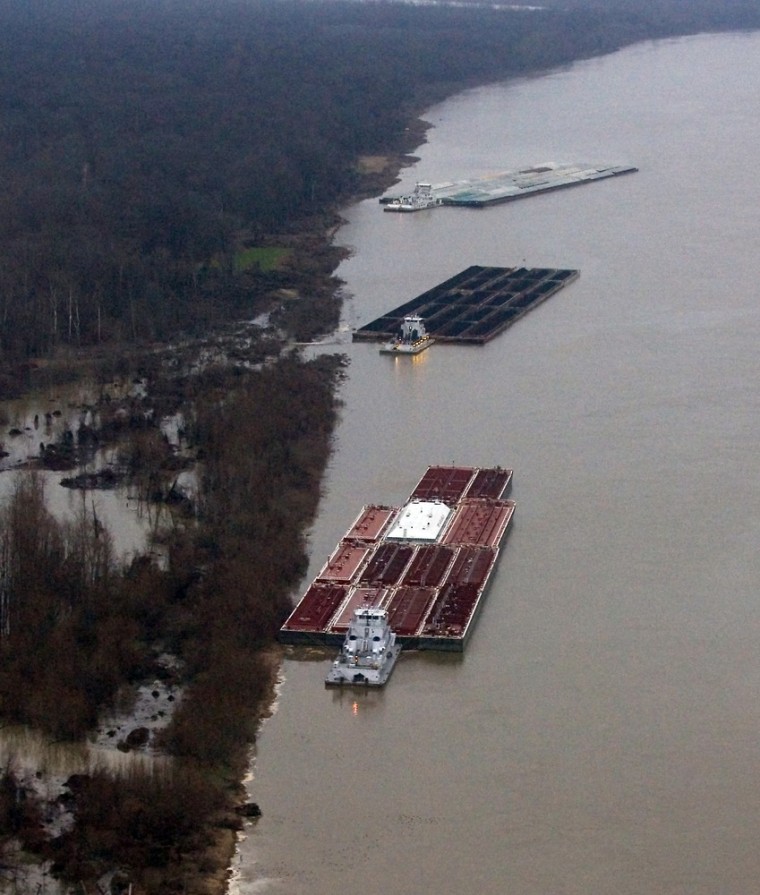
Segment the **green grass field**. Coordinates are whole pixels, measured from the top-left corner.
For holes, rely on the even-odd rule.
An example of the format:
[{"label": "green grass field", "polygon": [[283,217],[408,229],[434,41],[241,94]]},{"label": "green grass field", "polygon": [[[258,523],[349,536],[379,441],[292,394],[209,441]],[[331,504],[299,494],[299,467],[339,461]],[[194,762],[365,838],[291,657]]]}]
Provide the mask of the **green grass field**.
[{"label": "green grass field", "polygon": [[243,271],[257,266],[263,271],[270,271],[279,267],[291,254],[291,250],[286,248],[270,247],[252,247],[240,251],[235,257],[235,267],[237,271]]}]

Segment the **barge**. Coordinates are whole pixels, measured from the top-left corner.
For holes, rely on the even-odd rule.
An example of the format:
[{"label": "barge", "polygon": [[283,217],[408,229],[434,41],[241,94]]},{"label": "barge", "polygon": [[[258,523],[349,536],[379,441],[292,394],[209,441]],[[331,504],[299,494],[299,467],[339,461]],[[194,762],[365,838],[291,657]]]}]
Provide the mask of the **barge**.
[{"label": "barge", "polygon": [[292,644],[344,645],[358,612],[382,610],[399,647],[451,651],[464,651],[515,511],[515,502],[507,497],[512,481],[512,469],[447,466],[430,466],[401,507],[376,504],[364,506],[280,629],[279,641]]},{"label": "barge", "polygon": [[579,271],[571,269],[510,267],[487,267],[474,265],[357,329],[352,334],[352,341],[379,341],[387,343],[401,330],[405,319],[424,318],[427,336],[436,342],[481,345],[494,338],[530,311],[579,277]]},{"label": "barge", "polygon": [[411,212],[438,206],[451,206],[480,208],[524,198],[529,196],[558,190],[636,172],[638,168],[628,165],[592,164],[559,164],[552,161],[511,171],[506,171],[484,178],[447,182],[436,184],[418,184],[414,192],[408,195],[383,197],[379,200],[386,210]]}]

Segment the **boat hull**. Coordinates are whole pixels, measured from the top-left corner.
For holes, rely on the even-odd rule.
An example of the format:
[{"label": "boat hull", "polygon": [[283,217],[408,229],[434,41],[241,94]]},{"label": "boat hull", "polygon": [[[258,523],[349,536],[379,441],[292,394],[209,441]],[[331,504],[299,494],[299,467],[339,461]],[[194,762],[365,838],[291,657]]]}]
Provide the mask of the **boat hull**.
[{"label": "boat hull", "polygon": [[424,351],[432,345],[435,340],[431,338],[425,338],[414,343],[394,342],[384,344],[379,350],[381,354],[402,355],[417,355]]},{"label": "boat hull", "polygon": [[430,208],[434,208],[442,204],[440,201],[432,201],[422,204],[413,204],[392,202],[385,205],[383,209],[385,212],[400,213],[412,213],[425,210]]},{"label": "boat hull", "polygon": [[381,667],[375,668],[359,665],[353,665],[336,660],[325,678],[325,687],[354,687],[373,688],[385,686],[394,668],[402,649],[401,645],[397,643],[387,650],[385,661]]},{"label": "boat hull", "polygon": [[417,183],[412,193],[405,195],[394,197],[385,203],[384,211],[400,213],[410,213],[423,210],[434,207],[440,204],[440,200],[433,196],[431,184],[427,183]]}]

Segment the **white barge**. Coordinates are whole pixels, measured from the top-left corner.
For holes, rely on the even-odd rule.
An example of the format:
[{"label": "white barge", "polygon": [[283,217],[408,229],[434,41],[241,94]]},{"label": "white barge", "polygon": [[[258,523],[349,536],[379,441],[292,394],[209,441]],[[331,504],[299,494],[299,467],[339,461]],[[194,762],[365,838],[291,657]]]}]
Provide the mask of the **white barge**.
[{"label": "white barge", "polygon": [[630,165],[586,164],[559,164],[552,161],[515,170],[502,172],[489,177],[432,184],[419,184],[411,196],[397,196],[383,197],[379,200],[386,211],[416,211],[426,207],[451,206],[481,208],[534,195],[635,172],[637,168]]}]

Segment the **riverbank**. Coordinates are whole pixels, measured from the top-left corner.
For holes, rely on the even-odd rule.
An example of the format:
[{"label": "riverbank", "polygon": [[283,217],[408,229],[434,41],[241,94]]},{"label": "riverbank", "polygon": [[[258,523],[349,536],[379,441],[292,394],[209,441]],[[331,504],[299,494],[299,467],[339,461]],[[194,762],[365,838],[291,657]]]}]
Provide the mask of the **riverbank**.
[{"label": "riverbank", "polygon": [[[89,714],[72,711],[79,692],[108,703],[111,698],[102,681],[93,689],[82,676],[93,663],[109,671],[107,681],[118,684],[113,656],[129,652],[128,678],[151,669],[158,649],[179,657],[175,683],[183,697],[150,739],[150,749],[169,756],[178,784],[163,780],[151,797],[145,778],[121,779],[72,767],[77,786],[67,794],[67,814],[73,823],[53,843],[25,834],[26,845],[51,864],[53,874],[71,883],[95,884],[112,867],[119,867],[136,891],[169,892],[180,883],[186,892],[223,891],[237,835],[243,824],[241,783],[260,718],[267,712],[273,698],[279,655],[274,642],[279,623],[289,609],[289,595],[306,565],[304,538],[319,499],[321,473],[329,455],[341,365],[337,359],[302,363],[269,341],[262,365],[258,346],[186,374],[209,346],[198,344],[196,356],[185,344],[181,370],[155,363],[142,395],[128,408],[111,395],[89,408],[88,438],[101,447],[118,441],[121,455],[132,457],[128,481],[142,481],[148,503],[167,491],[161,482],[177,476],[164,466],[172,458],[157,426],[169,406],[185,415],[184,456],[192,459],[199,487],[190,512],[177,516],[162,545],[168,563],[164,569],[147,556],[135,556],[124,570],[111,563],[91,575],[102,596],[79,598],[88,612],[88,640],[68,648],[63,631],[51,656],[43,637],[32,652],[20,637],[26,626],[13,615],[12,636],[3,642],[6,669],[0,700],[8,712],[11,693],[16,717],[58,736],[75,737]],[[43,597],[49,602],[77,587],[65,575],[76,566],[59,560],[55,580],[61,588]],[[6,526],[7,548],[26,565],[24,539]],[[104,655],[106,630],[120,631],[123,639],[110,660]],[[79,466],[83,428],[70,430],[73,466]],[[70,550],[52,519],[44,521],[52,544]],[[126,723],[120,736],[137,755],[142,747],[130,736],[139,723]],[[57,674],[63,657],[76,655],[81,669]],[[24,694],[50,691],[57,679],[56,699],[25,700]],[[187,803],[183,781],[191,784],[193,808],[177,816],[175,808]],[[68,614],[73,635],[82,636],[77,604]],[[56,558],[36,558],[33,565],[44,571]],[[102,805],[115,802],[122,807],[103,818]],[[47,789],[57,804],[60,783]],[[31,505],[23,498],[19,525]],[[88,526],[88,538],[105,536]],[[14,683],[17,672],[25,682]]]},{"label": "riverbank", "polygon": [[[221,895],[226,890],[238,836],[245,823],[243,780],[250,764],[250,746],[275,697],[281,654],[274,637],[307,561],[303,539],[316,511],[336,418],[341,364],[331,363],[302,379],[298,364],[281,367],[285,380],[296,376],[300,385],[285,384],[286,391],[311,392],[312,420],[289,431],[296,412],[290,399],[275,427],[260,425],[278,392],[273,379],[263,390],[260,407],[249,406],[251,385],[269,365],[281,363],[293,341],[309,342],[337,328],[341,304],[341,286],[334,271],[347,252],[333,243],[341,224],[338,206],[264,241],[289,249],[288,259],[264,302],[269,318],[263,323],[235,324],[200,339],[187,339],[173,346],[131,344],[119,350],[59,351],[52,357],[6,371],[7,393],[50,395],[89,381],[93,396],[59,433],[73,475],[98,450],[115,446],[125,461],[118,480],[139,484],[145,501],[168,498],[177,471],[176,459],[161,439],[158,422],[169,415],[186,420],[182,447],[183,463],[199,471],[199,492],[162,547],[174,584],[152,571],[150,588],[177,587],[186,606],[199,599],[198,614],[190,627],[211,626],[201,605],[222,601],[229,614],[250,614],[250,593],[265,577],[250,556],[251,538],[223,534],[229,522],[238,529],[251,494],[261,492],[259,473],[239,468],[258,438],[264,441],[252,456],[265,457],[274,444],[285,446],[282,472],[299,477],[287,523],[273,503],[278,522],[259,520],[254,526],[274,524],[297,550],[267,578],[267,625],[253,638],[259,648],[223,649],[222,655],[237,657],[236,676],[249,664],[257,685],[238,707],[200,723],[204,705],[216,704],[230,685],[219,667],[203,669],[191,658],[179,683],[188,698],[155,743],[168,754],[199,762],[198,771],[224,791],[224,800],[204,816],[203,799],[196,804],[194,844],[168,850],[164,868],[150,867],[151,834],[144,837],[140,872],[130,874],[125,858],[112,858],[137,892],[169,892],[179,879],[187,895]],[[91,865],[86,856],[88,839],[101,842],[107,831],[90,829],[93,806],[111,790],[106,779],[78,787],[70,806],[76,824],[52,851],[38,840],[41,856],[54,861],[58,874],[72,882],[96,883],[107,866],[103,858]],[[341,200],[345,204],[380,193],[397,181],[400,169],[414,162],[411,151],[423,141],[429,124],[415,118],[398,152],[357,159],[357,191]],[[38,458],[32,454],[26,464],[33,468],[62,455],[54,440]],[[208,745],[233,718],[243,718],[233,733],[209,754]],[[293,468],[293,451],[309,458],[308,467]],[[140,382],[136,391],[114,387],[116,380]],[[218,680],[198,689],[198,672]],[[56,716],[66,713],[65,701],[51,707]],[[309,448],[297,446],[305,430],[309,435]],[[151,561],[139,556],[131,560],[134,568]],[[116,826],[112,832],[123,841],[130,838]],[[139,787],[132,798],[139,804],[144,797]],[[209,552],[209,534],[217,546]],[[180,561],[183,572],[170,570]],[[229,498],[241,493],[241,504]]]},{"label": "riverbank", "polygon": [[385,154],[360,156],[357,161],[357,170],[361,178],[361,182],[356,192],[347,203],[379,195],[399,181],[399,173],[403,168],[411,166],[419,160],[413,153],[426,141],[426,136],[432,125],[422,117],[420,113],[415,113],[404,130],[404,135],[397,148]]},{"label": "riverbank", "polygon": [[[430,124],[416,118],[407,131],[409,136],[402,149],[394,154],[361,158],[356,162],[362,178],[359,187],[352,197],[346,199],[346,203],[378,195],[398,181],[399,171],[417,161],[407,150],[416,148],[424,139]],[[228,888],[230,871],[236,851],[240,830],[222,830],[216,844],[206,857],[216,859],[217,867],[214,873],[206,877],[206,895],[224,895]],[[256,728],[269,716],[275,696],[283,651],[273,642],[263,649],[270,675],[267,689],[268,697],[262,700],[253,721]],[[303,246],[309,245],[313,251],[312,260],[329,258],[334,248],[333,241],[340,227],[340,220],[318,235],[309,226],[293,238]],[[334,280],[335,266],[322,269],[322,274],[313,281],[313,288],[320,290],[332,289],[333,296],[338,299],[341,285]],[[238,755],[232,776],[241,784],[250,767],[250,754],[247,750]],[[239,799],[244,798],[242,787],[234,789]],[[319,478],[320,483],[327,463],[321,466]],[[334,430],[332,425],[325,434],[330,439]],[[260,810],[265,813],[268,806],[262,805]]]}]

